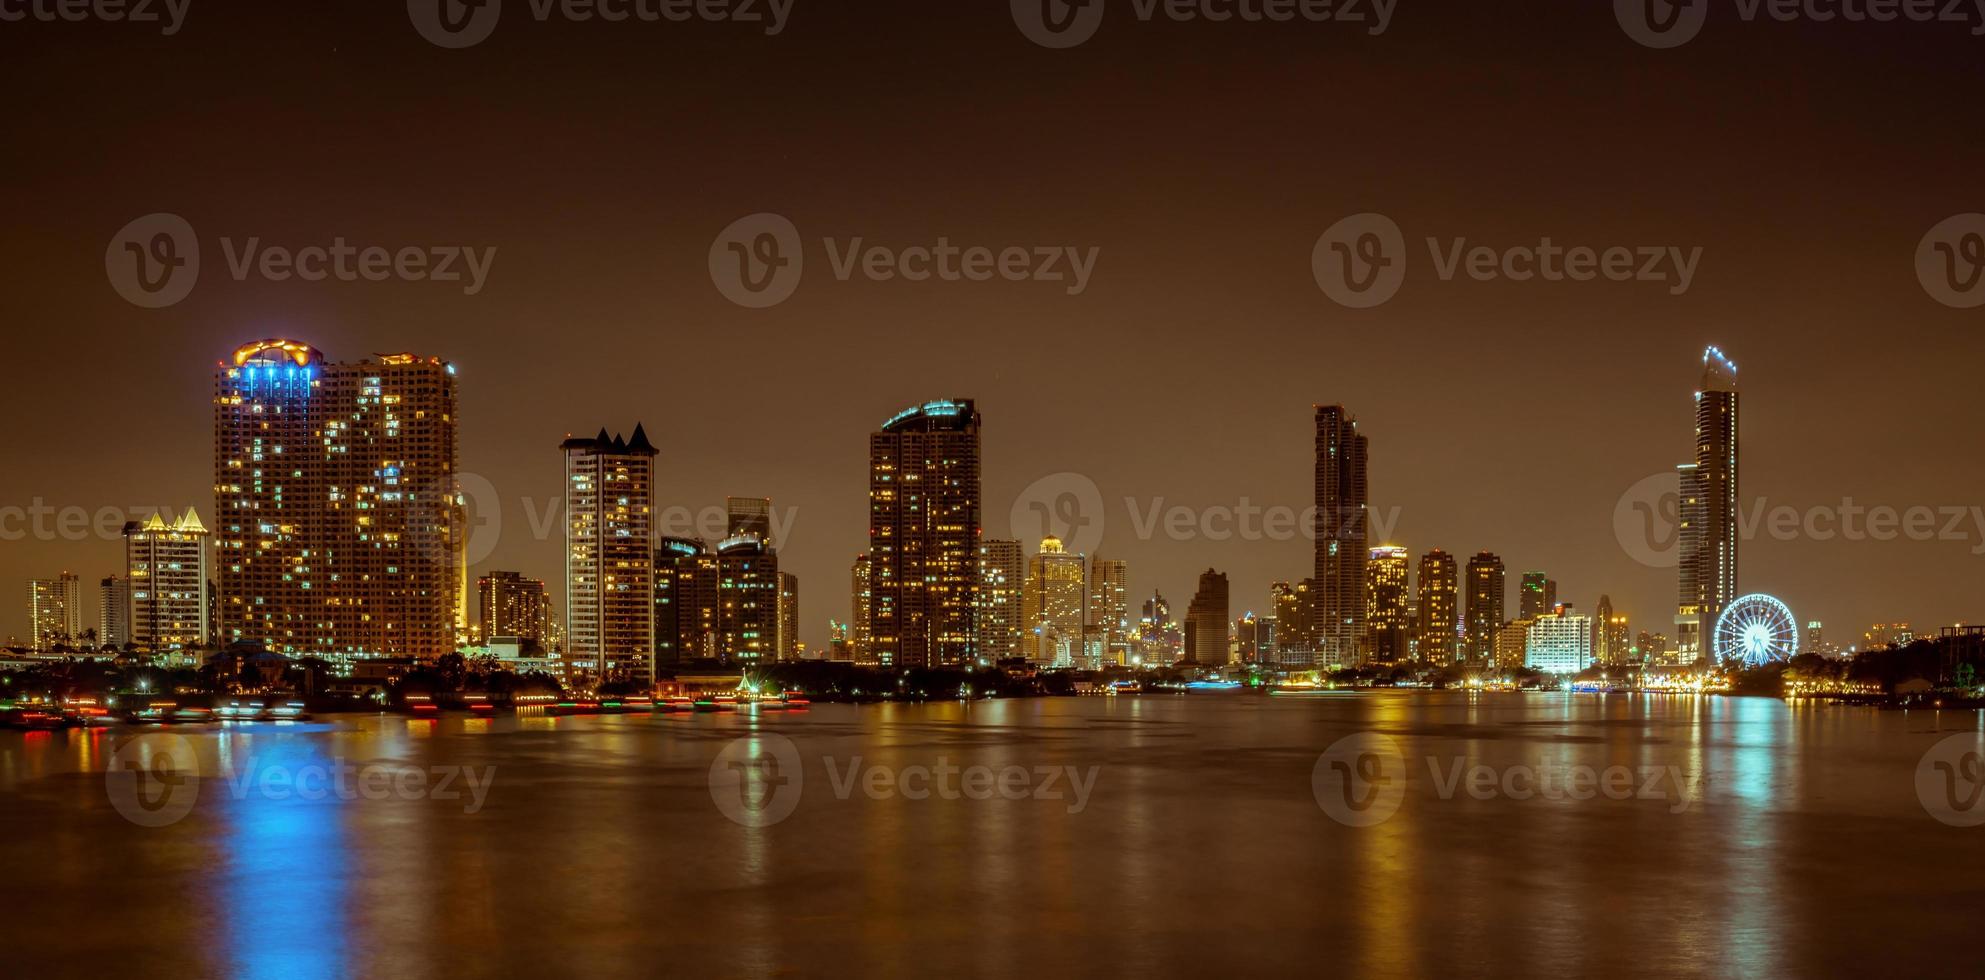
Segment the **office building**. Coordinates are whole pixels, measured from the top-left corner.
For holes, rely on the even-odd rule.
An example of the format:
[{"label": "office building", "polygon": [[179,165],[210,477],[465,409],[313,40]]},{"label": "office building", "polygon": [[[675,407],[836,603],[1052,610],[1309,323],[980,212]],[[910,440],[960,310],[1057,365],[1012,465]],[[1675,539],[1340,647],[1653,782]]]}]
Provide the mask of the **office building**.
[{"label": "office building", "polygon": [[1088,622],[1103,648],[1102,660],[1112,663],[1123,663],[1131,628],[1127,583],[1128,562],[1120,559],[1093,558],[1090,562],[1088,609],[1086,613]]},{"label": "office building", "polygon": [[1540,571],[1533,571],[1522,574],[1519,587],[1519,607],[1518,618],[1533,620],[1552,611],[1554,607],[1554,589],[1546,575]]},{"label": "office building", "polygon": [[749,534],[726,539],[717,546],[718,586],[717,658],[723,665],[747,665],[770,662],[778,657],[780,638],[779,628],[781,577],[777,552],[757,537]]},{"label": "office building", "polygon": [[1525,649],[1525,667],[1541,672],[1560,675],[1575,674],[1592,666],[1592,617],[1573,614],[1568,607],[1561,606],[1554,611],[1538,618],[1527,627]]},{"label": "office building", "polygon": [[716,659],[720,601],[718,559],[701,539],[669,536],[661,538],[655,553],[655,657],[659,667],[673,667],[694,661]]}]

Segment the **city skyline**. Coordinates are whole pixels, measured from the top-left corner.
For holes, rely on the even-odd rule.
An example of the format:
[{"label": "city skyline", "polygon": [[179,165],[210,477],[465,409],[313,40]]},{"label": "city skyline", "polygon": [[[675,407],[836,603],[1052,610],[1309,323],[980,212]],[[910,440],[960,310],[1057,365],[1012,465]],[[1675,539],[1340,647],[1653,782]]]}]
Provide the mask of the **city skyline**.
[{"label": "city skyline", "polygon": [[[1259,561],[1250,562],[1248,554],[1236,554],[1234,544],[1259,544],[1263,550],[1285,549],[1287,541],[1266,540],[1251,542],[1196,540],[1172,541],[1164,538],[1164,532],[1158,529],[1149,540],[1138,537],[1141,518],[1144,531],[1153,531],[1152,512],[1141,514],[1126,506],[1111,506],[1111,500],[1104,496],[1105,542],[1101,550],[1109,550],[1113,544],[1121,544],[1124,550],[1143,553],[1148,561],[1162,565],[1175,564],[1186,556],[1216,553],[1222,554],[1221,566],[1260,567]],[[504,569],[517,562],[507,562],[499,556],[510,552],[505,550],[503,539],[517,534],[516,517],[523,516],[527,525],[535,522],[540,532],[551,522],[537,523],[534,518],[556,516],[550,511],[532,512],[531,501],[521,496],[515,501],[507,503],[504,508],[511,516],[507,526],[490,531],[486,515],[474,513],[477,504],[487,500],[493,492],[499,501],[504,500],[501,491],[464,466],[465,482],[482,491],[480,499],[473,492],[468,495],[469,513],[468,518],[469,537],[473,539],[479,534],[494,534],[495,542],[470,540],[464,544],[484,559],[468,569],[463,589],[479,575],[491,570]],[[1567,584],[1567,591],[1558,600],[1570,602],[1578,609],[1589,610],[1599,595],[1635,595],[1634,604],[1619,603],[1622,612],[1631,617],[1637,626],[1650,626],[1671,637],[1670,643],[1678,642],[1672,627],[1665,624],[1659,607],[1643,606],[1639,589],[1622,588],[1610,582],[1588,583],[1575,581]],[[799,625],[798,640],[813,650],[824,650],[827,646],[828,620],[842,620],[849,613],[835,609],[838,602],[830,601],[808,607]],[[1409,513],[1388,511],[1382,499],[1377,503],[1371,521],[1374,531],[1391,531],[1385,538],[1383,545],[1404,547],[1417,554],[1438,548],[1453,553],[1453,549],[1437,543],[1421,546],[1413,544],[1395,545],[1399,541],[1411,539],[1401,528],[1412,526]],[[1234,589],[1234,608],[1237,616],[1252,612],[1263,615],[1269,614],[1272,603],[1269,587],[1272,582],[1288,580],[1286,572],[1280,577],[1272,570],[1265,573],[1270,578],[1260,583],[1260,588],[1245,587]],[[726,507],[735,507],[737,499],[750,499],[754,507],[766,511],[755,518],[768,524],[770,528],[797,532],[808,525],[808,519],[789,509],[783,517],[779,512],[780,504],[769,498],[737,498],[728,494]],[[1803,618],[1835,622],[1857,632],[1865,625],[1857,622],[1858,617],[1844,619],[1802,599],[1797,593],[1780,588],[1788,597]],[[1169,575],[1148,573],[1142,561],[1132,563],[1130,592],[1136,593],[1147,587],[1182,589]],[[1880,608],[1885,610],[1869,619],[1870,623],[1892,621],[1916,622],[1921,629],[1941,625],[1938,620],[1896,614],[1896,606],[1904,602],[1899,595],[1896,604],[1879,606],[1871,599],[1867,608]],[[987,522],[981,539],[990,540],[998,536],[999,516],[1010,511],[998,501],[986,501],[983,506],[986,513],[993,516]],[[1539,553],[1563,549],[1551,547],[1555,542],[1541,542],[1545,547],[1526,549],[1520,542],[1515,548],[1497,541],[1489,550]],[[682,511],[689,503],[658,498],[655,502],[656,511]],[[1632,580],[1644,572],[1666,572],[1672,584],[1677,570],[1642,567],[1638,573],[1631,567],[1625,577]],[[400,366],[419,370],[429,362],[396,354],[394,358],[403,362]],[[101,609],[91,610],[86,598],[83,619],[93,624],[100,618]],[[798,557],[797,567],[803,569],[818,564],[818,555]],[[657,484],[667,478],[661,474],[671,470],[666,458],[658,462]],[[290,342],[308,353],[306,359],[321,356],[306,342]],[[1609,539],[1598,542],[1598,547],[1620,550],[1621,541]],[[549,574],[536,566],[524,563],[525,574],[545,575]],[[1513,582],[1511,588],[1519,594],[1511,603],[1511,609],[1521,604],[1521,586]],[[245,351],[260,350],[267,341],[238,349],[237,356]],[[1674,542],[1679,564],[1679,553],[1686,547],[1682,536]],[[1038,550],[1034,543],[1023,543],[1023,548],[1030,557]],[[1558,585],[1561,577],[1555,570],[1548,574],[1552,585]],[[566,616],[566,604],[560,601],[555,608],[560,617]],[[1716,347],[1710,346],[1705,361],[1713,354],[1719,358],[1723,355]],[[1265,501],[1275,499],[1266,497],[1256,502],[1259,507],[1276,506]],[[475,423],[471,420],[458,427],[474,432]],[[667,529],[667,522],[658,518],[658,534]],[[77,573],[87,577],[98,575],[96,568]],[[1379,446],[1380,460],[1385,458],[1386,444],[1382,441]],[[1765,544],[1779,546],[1801,542],[1779,542],[1767,540]],[[276,347],[276,353],[285,357],[294,356],[294,352],[285,352]],[[118,574],[123,574],[122,564],[109,567]],[[1746,518],[1741,505],[1737,516],[1740,523]],[[658,447],[653,451],[665,456],[666,450]],[[1519,572],[1512,570],[1511,579],[1519,578]],[[996,416],[987,427],[997,427]],[[431,363],[444,364],[440,358],[434,358]],[[1124,544],[1126,530],[1132,531]],[[1379,477],[1382,485],[1384,477],[1382,468]],[[1864,547],[1876,542],[1859,542]],[[780,524],[789,524],[790,528],[779,528]],[[726,534],[732,529],[726,526],[722,528]],[[447,366],[452,373],[454,367],[450,362]],[[1374,546],[1382,543],[1373,537]],[[1165,546],[1153,550],[1150,545]],[[452,385],[454,375],[447,375]],[[1219,510],[1221,505],[1215,504],[1212,509]],[[1964,618],[1961,610],[1956,618]],[[1147,500],[1142,506],[1152,506]],[[526,527],[527,537],[532,528]],[[792,563],[791,557],[782,560]],[[1361,433],[1357,439],[1366,439]],[[658,495],[667,491],[658,489]],[[1167,560],[1168,552],[1174,556]]]}]

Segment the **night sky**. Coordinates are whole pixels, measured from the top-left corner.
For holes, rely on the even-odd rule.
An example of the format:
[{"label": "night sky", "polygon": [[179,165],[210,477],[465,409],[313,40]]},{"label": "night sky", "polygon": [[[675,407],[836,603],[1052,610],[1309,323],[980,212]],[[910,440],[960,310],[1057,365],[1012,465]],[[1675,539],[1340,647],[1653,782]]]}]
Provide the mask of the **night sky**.
[{"label": "night sky", "polygon": [[[531,527],[559,492],[560,439],[643,422],[659,450],[661,506],[716,507],[726,494],[770,496],[796,519],[781,552],[801,580],[803,640],[815,647],[848,611],[848,565],[866,541],[866,433],[912,402],[969,396],[984,414],[985,533],[1005,537],[1015,496],[1046,474],[1084,473],[1107,503],[1102,554],[1129,560],[1134,599],[1161,589],[1181,615],[1203,567],[1230,573],[1236,613],[1266,610],[1269,582],[1309,574],[1309,541],[1140,540],[1136,525],[1152,505],[1306,507],[1312,500],[1312,404],[1345,403],[1370,437],[1373,503],[1399,513],[1391,543],[1503,554],[1512,577],[1541,568],[1587,611],[1603,591],[1640,627],[1672,632],[1674,571],[1636,562],[1615,535],[1615,505],[1632,485],[1691,457],[1693,392],[1704,344],[1720,344],[1741,366],[1745,506],[1985,507],[1978,376],[1985,312],[1941,306],[1918,281],[1913,255],[1933,224],[1985,207],[1977,64],[1985,42],[1963,24],[1746,23],[1720,2],[1698,38],[1670,51],[1636,45],[1605,3],[1401,3],[1384,35],[1347,23],[1143,23],[1119,0],[1088,44],[1054,51],[1029,41],[1003,2],[798,3],[780,35],[737,23],[539,22],[516,0],[484,43],[450,51],[422,39],[401,2],[196,3],[176,36],[133,24],[0,23],[0,69],[8,80],[0,314],[10,341],[0,464],[0,506],[211,508],[211,369],[239,343],[276,335],[310,342],[338,361],[403,350],[450,358],[461,370],[463,467],[503,512],[477,571],[514,568],[563,589],[559,523]],[[1875,620],[1977,621],[1985,532],[1967,515],[1951,541],[1776,540],[1763,529],[1743,543],[1740,591],[1770,591],[1847,643]],[[1088,289],[1071,297],[1065,283],[837,281],[821,242],[1099,248]],[[1438,280],[1427,240],[1703,249],[1693,284]],[[327,246],[339,235],[355,245],[496,247],[487,283],[235,281],[221,242]],[[1319,234],[1343,217],[1371,210],[1396,220],[1409,244],[1404,288],[1383,307],[1349,310],[1320,291],[1309,262]],[[106,280],[105,248],[128,221],[157,211],[181,215],[197,230],[204,265],[191,295],[163,310],[127,304]],[[782,305],[746,310],[712,285],[708,252],[720,229],[758,211],[785,215],[807,241],[804,281]],[[122,569],[119,540],[18,540],[18,518],[0,554],[0,638],[26,631],[25,579],[71,569],[86,579],[85,625],[95,625],[94,580]]]}]

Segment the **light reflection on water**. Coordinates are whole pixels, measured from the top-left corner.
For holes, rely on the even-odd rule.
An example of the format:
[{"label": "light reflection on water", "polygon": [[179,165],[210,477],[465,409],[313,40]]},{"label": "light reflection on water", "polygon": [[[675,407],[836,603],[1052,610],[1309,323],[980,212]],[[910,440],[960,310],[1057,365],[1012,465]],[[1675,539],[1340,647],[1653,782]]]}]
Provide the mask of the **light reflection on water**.
[{"label": "light reflection on water", "polygon": [[[1943,732],[1978,729],[1977,713],[1896,713],[1749,699],[1391,692],[1319,700],[1205,695],[815,708],[807,713],[581,718],[360,716],[303,725],[171,730],[196,745],[204,774],[198,805],[178,824],[151,830],[122,821],[106,800],[101,772],[120,733],[0,734],[0,860],[31,871],[43,899],[11,907],[0,940],[26,967],[95,955],[121,963],[145,949],[160,974],[249,976],[734,973],[993,975],[1315,973],[1385,976],[1687,973],[1783,976],[1879,969],[1929,975],[1963,972],[1914,935],[1966,935],[1981,909],[1979,831],[1945,827],[1926,816],[1913,794],[1914,765]],[[331,767],[341,762],[400,771],[495,767],[486,808],[468,813],[466,799],[278,801],[223,776],[244,769]],[[856,770],[939,764],[1099,769],[1092,797],[1073,815],[1070,800],[870,799]],[[1308,780],[1319,751],[1360,731],[1390,735],[1406,755],[1407,797],[1392,819],[1364,830],[1337,825],[1317,806]],[[1679,770],[1698,797],[1678,799],[1482,799],[1438,789],[1453,767],[1606,768]],[[805,759],[799,808],[784,822],[752,829],[726,820],[709,796],[708,767],[731,738],[791,738]],[[70,924],[101,912],[95,898],[129,891],[147,899],[115,906],[128,928],[79,934]]]}]

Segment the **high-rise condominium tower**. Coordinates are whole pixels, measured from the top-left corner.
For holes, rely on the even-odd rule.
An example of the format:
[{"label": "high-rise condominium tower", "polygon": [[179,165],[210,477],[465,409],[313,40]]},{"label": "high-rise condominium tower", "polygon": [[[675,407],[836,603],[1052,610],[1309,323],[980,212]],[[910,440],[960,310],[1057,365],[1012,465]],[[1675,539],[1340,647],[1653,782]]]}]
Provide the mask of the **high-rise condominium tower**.
[{"label": "high-rise condominium tower", "polygon": [[979,657],[991,660],[1024,656],[1022,645],[1025,562],[1022,544],[1019,540],[987,539],[980,546]]},{"label": "high-rise condominium tower", "polygon": [[566,553],[566,660],[568,668],[600,681],[652,681],[655,651],[652,518],[655,457],[659,455],[638,423],[631,438],[609,437],[603,428],[594,438],[569,438],[560,445],[565,459]]},{"label": "high-rise condominium tower", "polygon": [[1365,619],[1367,630],[1366,659],[1382,663],[1397,663],[1407,659],[1409,578],[1409,550],[1403,547],[1384,546],[1370,549],[1367,571],[1367,606]]},{"label": "high-rise condominium tower", "polygon": [[131,642],[130,621],[130,599],[129,580],[122,576],[111,576],[101,580],[99,592],[99,621],[97,641],[100,646],[115,648],[120,648]]},{"label": "high-rise condominium tower", "polygon": [[1484,550],[1471,557],[1467,566],[1466,635],[1466,651],[1468,659],[1486,663],[1494,658],[1497,633],[1505,622],[1506,594],[1506,572],[1501,557]]},{"label": "high-rise condominium tower", "polygon": [[970,663],[977,659],[979,584],[979,547],[981,534],[980,417],[971,400],[940,400],[912,407],[887,420],[870,438],[870,632],[874,654],[884,665],[908,667]]},{"label": "high-rise condominium tower", "polygon": [[1200,575],[1198,589],[1189,605],[1184,635],[1185,645],[1184,662],[1204,667],[1225,666],[1230,660],[1229,627],[1229,583],[1225,574],[1210,568]]},{"label": "high-rise condominium tower", "polygon": [[408,354],[379,355],[354,363],[332,363],[306,344],[274,338],[242,346],[217,366],[214,387],[215,535],[221,641],[257,641],[280,653],[434,657],[454,650],[467,621],[463,499],[457,484],[457,391],[454,367],[439,359]]},{"label": "high-rise condominium tower", "polygon": [[717,558],[699,538],[663,537],[655,551],[655,647],[657,664],[671,667],[693,661],[715,658],[719,615],[719,568]]},{"label": "high-rise condominium tower", "polygon": [[1366,437],[1357,432],[1357,423],[1341,405],[1315,408],[1315,582],[1312,626],[1322,662],[1354,663],[1365,636],[1368,493]]},{"label": "high-rise condominium tower", "polygon": [[771,532],[771,515],[772,501],[768,498],[728,497],[727,502],[727,538],[755,537],[769,546],[774,545]]},{"label": "high-rise condominium tower", "polygon": [[511,637],[543,643],[547,638],[551,607],[543,580],[528,578],[514,571],[493,571],[480,577],[477,584],[479,622],[485,643],[496,637]]},{"label": "high-rise condominium tower", "polygon": [[1104,663],[1119,663],[1126,650],[1131,625],[1127,586],[1128,562],[1121,559],[1092,558],[1090,563],[1088,617],[1090,632],[1101,645],[1101,655]]},{"label": "high-rise condominium tower", "polygon": [[79,576],[64,571],[56,578],[31,580],[29,584],[30,624],[34,649],[45,652],[59,644],[81,643],[81,590]]},{"label": "high-rise condominium tower", "polygon": [[1549,581],[1545,573],[1537,571],[1523,573],[1520,581],[1519,594],[1519,619],[1533,620],[1552,611],[1553,607],[1554,590],[1549,587]]},{"label": "high-rise condominium tower", "polygon": [[1023,601],[1022,614],[1026,655],[1032,661],[1060,666],[1070,665],[1081,654],[1085,619],[1085,572],[1083,556],[1066,551],[1060,538],[1050,535],[1042,540],[1037,553],[1030,559]]},{"label": "high-rise condominium tower", "polygon": [[876,663],[870,618],[872,610],[872,562],[868,552],[857,556],[851,568],[852,601],[851,644],[855,661],[859,663]]},{"label": "high-rise condominium tower", "polygon": [[1440,549],[1433,549],[1421,557],[1418,574],[1419,622],[1419,657],[1429,663],[1444,666],[1454,662],[1460,638],[1459,623],[1457,565],[1453,557]]},{"label": "high-rise condominium tower", "polygon": [[209,533],[191,509],[169,524],[156,512],[147,521],[126,523],[124,530],[130,611],[131,642],[150,650],[176,650],[208,643],[212,635],[209,595]]},{"label": "high-rise condominium tower", "polygon": [[718,577],[718,613],[717,657],[725,665],[766,663],[778,659],[780,638],[779,621],[781,575],[777,551],[750,533],[721,541],[717,551]]},{"label": "high-rise condominium tower", "polygon": [[1713,345],[1704,351],[1702,380],[1695,396],[1695,454],[1693,462],[1679,466],[1679,591],[1676,621],[1678,649],[1685,663],[1711,655],[1706,638],[1723,610],[1738,595],[1738,413],[1737,366]]}]

